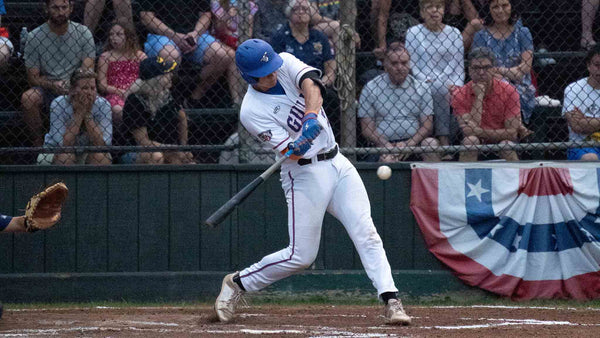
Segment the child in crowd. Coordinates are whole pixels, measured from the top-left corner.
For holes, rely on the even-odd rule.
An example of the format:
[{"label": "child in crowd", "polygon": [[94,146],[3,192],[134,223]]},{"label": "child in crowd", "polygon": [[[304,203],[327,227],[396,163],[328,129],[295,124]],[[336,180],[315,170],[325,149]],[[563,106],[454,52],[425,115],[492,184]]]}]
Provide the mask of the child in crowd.
[{"label": "child in crowd", "polygon": [[114,23],[110,28],[108,37],[105,46],[105,52],[101,54],[98,63],[98,76],[99,88],[111,105],[113,123],[116,130],[122,121],[122,112],[128,90],[133,82],[138,78],[139,72],[139,63],[148,57],[139,47],[135,33],[126,25],[118,23]]}]

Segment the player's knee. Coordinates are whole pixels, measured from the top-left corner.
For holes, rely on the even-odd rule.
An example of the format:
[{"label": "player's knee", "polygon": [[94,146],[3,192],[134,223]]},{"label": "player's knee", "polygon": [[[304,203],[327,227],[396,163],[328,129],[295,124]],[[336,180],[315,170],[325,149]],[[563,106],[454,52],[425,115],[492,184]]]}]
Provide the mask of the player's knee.
[{"label": "player's knee", "polygon": [[581,156],[580,160],[585,161],[598,161],[599,159],[597,154],[593,153],[587,153]]},{"label": "player's knee", "polygon": [[474,136],[468,136],[464,138],[462,142],[463,145],[479,145],[480,143],[480,141],[478,137]]},{"label": "player's knee", "polygon": [[21,101],[22,105],[26,108],[28,108],[38,106],[42,104],[42,96],[38,89],[32,88],[30,88],[22,94]]},{"label": "player's knee", "polygon": [[181,59],[181,55],[179,51],[174,45],[168,44],[167,44],[159,51],[158,56],[168,61],[180,63]]}]

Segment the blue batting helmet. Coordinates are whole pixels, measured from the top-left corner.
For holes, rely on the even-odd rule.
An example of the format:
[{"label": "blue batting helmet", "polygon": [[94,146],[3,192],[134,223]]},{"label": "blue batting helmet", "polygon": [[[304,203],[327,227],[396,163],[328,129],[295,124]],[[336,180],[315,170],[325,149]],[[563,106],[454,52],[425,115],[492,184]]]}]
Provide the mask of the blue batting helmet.
[{"label": "blue batting helmet", "polygon": [[283,63],[282,58],[275,52],[270,44],[260,39],[249,39],[242,43],[236,50],[236,64],[242,76],[249,84],[253,84],[257,83],[258,78],[266,76],[280,68]]}]

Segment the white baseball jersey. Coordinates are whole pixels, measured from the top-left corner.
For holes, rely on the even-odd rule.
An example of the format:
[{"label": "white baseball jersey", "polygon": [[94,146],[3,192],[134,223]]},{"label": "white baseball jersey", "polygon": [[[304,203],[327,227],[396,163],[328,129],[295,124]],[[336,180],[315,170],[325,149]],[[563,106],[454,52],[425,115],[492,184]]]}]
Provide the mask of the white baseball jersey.
[{"label": "white baseball jersey", "polygon": [[[318,161],[317,154],[327,152],[335,146],[334,135],[322,108],[317,118],[323,129],[303,158],[312,158],[311,164],[299,165],[295,160],[288,159],[281,167],[281,180],[288,207],[288,229],[290,240],[289,246],[266,256],[258,262],[242,270],[239,274],[240,280],[247,291],[257,291],[275,282],[310,266],[318,254],[323,217],[327,211],[335,217],[343,224],[354,244],[367,274],[372,281],[379,294],[397,291],[391,273],[391,269],[383,248],[382,242],[372,221],[368,196],[363,183],[356,169],[342,153],[327,160]],[[288,143],[298,138],[301,132],[305,101],[300,92],[299,81],[306,72],[316,70],[287,53],[280,53],[284,63],[277,73],[278,84],[266,93],[259,92],[250,87],[242,103],[240,119],[245,128],[253,135],[266,142],[279,154],[287,147]]]},{"label": "white baseball jersey", "polygon": [[[299,82],[303,75],[310,71],[317,71],[320,75],[320,70],[307,65],[288,52],[279,54],[283,60],[283,64],[277,71],[277,86],[268,93],[262,93],[249,86],[241,106],[240,120],[244,127],[254,136],[264,142],[268,142],[279,155],[286,148],[289,143],[297,139],[301,134],[302,120],[305,110],[305,98],[301,95]],[[317,120],[323,128],[311,147],[303,157],[308,159],[333,148],[336,144],[334,134],[324,111],[321,107]]]}]

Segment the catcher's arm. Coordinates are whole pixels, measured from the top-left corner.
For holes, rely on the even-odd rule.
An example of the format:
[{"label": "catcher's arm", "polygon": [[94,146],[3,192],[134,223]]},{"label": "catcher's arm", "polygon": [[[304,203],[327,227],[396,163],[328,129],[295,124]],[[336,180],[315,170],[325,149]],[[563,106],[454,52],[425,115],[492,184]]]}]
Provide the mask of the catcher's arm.
[{"label": "catcher's arm", "polygon": [[12,217],[8,225],[4,228],[3,232],[24,232],[26,231],[25,222],[25,217],[23,216],[20,216],[16,217]]},{"label": "catcher's arm", "polygon": [[68,195],[68,189],[64,183],[60,182],[46,188],[41,192],[32,197],[28,203],[25,212],[24,221],[24,225],[27,232],[31,232],[48,229],[54,226],[61,218],[62,207]]}]

